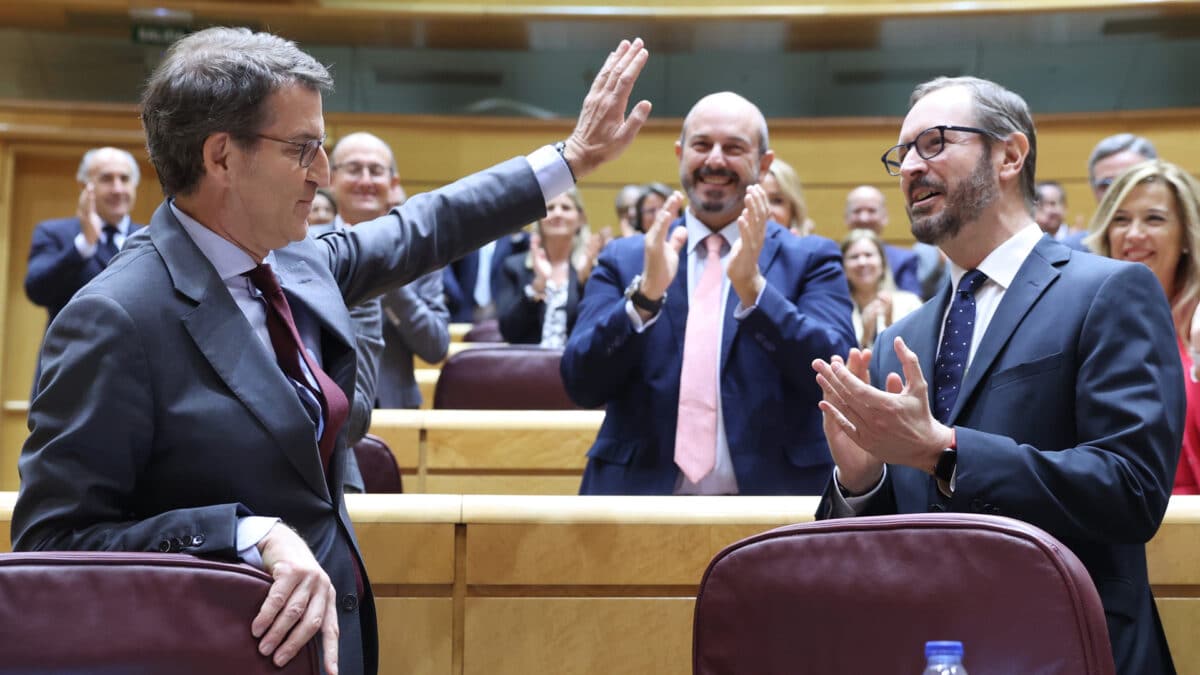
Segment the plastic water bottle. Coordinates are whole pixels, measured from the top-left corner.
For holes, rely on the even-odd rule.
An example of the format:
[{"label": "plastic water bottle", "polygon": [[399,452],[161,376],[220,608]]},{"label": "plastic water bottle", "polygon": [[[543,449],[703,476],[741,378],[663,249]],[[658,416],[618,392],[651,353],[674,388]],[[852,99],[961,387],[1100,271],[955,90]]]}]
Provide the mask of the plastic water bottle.
[{"label": "plastic water bottle", "polygon": [[931,641],[926,643],[925,650],[927,662],[923,675],[968,675],[962,661],[964,652],[962,643],[957,641]]}]

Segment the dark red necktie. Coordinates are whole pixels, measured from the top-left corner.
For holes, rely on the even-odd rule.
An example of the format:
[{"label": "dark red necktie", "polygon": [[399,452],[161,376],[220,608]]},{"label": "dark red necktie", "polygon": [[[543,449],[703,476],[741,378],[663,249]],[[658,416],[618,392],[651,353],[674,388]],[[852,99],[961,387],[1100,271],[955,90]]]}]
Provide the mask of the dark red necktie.
[{"label": "dark red necktie", "polygon": [[318,443],[322,462],[327,478],[337,435],[346,420],[349,407],[347,398],[339,386],[318,366],[302,343],[286,298],[270,265],[263,263],[247,273],[248,278],[260,291],[268,304],[267,325],[269,335],[280,366],[291,379],[311,390],[309,380],[301,366],[301,358],[320,388],[312,392],[321,405],[324,428]]}]

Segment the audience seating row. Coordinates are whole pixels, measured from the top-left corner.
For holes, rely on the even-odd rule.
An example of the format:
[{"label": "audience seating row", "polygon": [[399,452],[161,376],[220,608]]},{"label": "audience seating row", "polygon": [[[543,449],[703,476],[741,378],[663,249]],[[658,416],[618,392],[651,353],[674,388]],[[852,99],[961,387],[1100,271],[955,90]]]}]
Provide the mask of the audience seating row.
[{"label": "audience seating row", "polygon": [[[549,497],[466,495],[349,495],[347,501],[364,553],[379,606],[382,672],[481,675],[648,673],[667,675],[692,673],[693,610],[700,581],[712,558],[731,543],[775,527],[812,520],[816,498]],[[1148,547],[1150,576],[1179,673],[1200,672],[1200,645],[1192,637],[1200,611],[1200,497],[1174,497],[1162,528]],[[796,606],[795,632],[824,619],[817,610]],[[0,493],[0,529],[8,530],[14,493]],[[911,664],[914,658],[907,648],[896,664]],[[806,663],[800,654],[795,669],[804,672]],[[856,649],[876,645],[857,641]]]}]

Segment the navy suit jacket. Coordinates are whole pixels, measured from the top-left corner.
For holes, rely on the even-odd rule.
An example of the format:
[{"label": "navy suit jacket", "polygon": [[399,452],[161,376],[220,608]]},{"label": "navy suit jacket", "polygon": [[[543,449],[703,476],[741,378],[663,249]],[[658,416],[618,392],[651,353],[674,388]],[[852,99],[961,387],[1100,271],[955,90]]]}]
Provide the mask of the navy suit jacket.
[{"label": "navy suit jacket", "polygon": [[[11,523],[13,550],[171,550],[236,561],[236,518],[250,514],[278,517],[301,534],[332,581],[339,599],[339,671],[347,675],[376,672],[377,639],[374,606],[343,496],[347,429],[340,430],[329,475],[324,475],[312,422],[269,348],[257,336],[216,271],[164,203],[145,232],[131,239],[109,267],[63,309],[45,337],[43,387],[28,411],[30,432],[19,460],[21,484]],[[320,357],[322,367],[351,400],[356,377],[355,338],[347,308],[401,285],[545,213],[545,199],[527,160],[520,157],[409,201],[384,217],[315,239],[307,238],[275,251],[275,271],[294,314],[319,326],[319,344],[305,345]],[[366,586],[365,597],[355,598],[358,574]]]},{"label": "navy suit jacket", "polygon": [[[1184,381],[1171,314],[1161,287],[1147,267],[1076,252],[1044,236],[1023,264],[996,311],[970,365],[949,423],[956,427],[958,455],[954,495],[944,498],[931,475],[910,467],[888,465],[886,482],[868,504],[864,515],[937,511],[993,513],[1026,521],[1054,535],[1083,561],[1095,582],[1104,606],[1118,673],[1171,673],[1173,669],[1148,581],[1144,546],[1155,534],[1167,508],[1182,439],[1185,407]],[[891,371],[904,375],[891,343],[898,334],[917,355],[926,378],[933,372],[942,320],[951,293],[948,285],[937,297],[881,333],[870,368],[872,382],[880,388]],[[819,519],[832,515],[831,480],[817,513]]]},{"label": "navy suit jacket", "polygon": [[[78,290],[103,270],[105,266],[96,256],[86,259],[80,256],[74,245],[75,238],[81,231],[81,221],[76,217],[43,221],[36,226],[33,233],[25,281],[26,294],[32,302],[47,309],[51,321]],[[131,222],[126,237],[131,236],[144,225]]]},{"label": "navy suit jacket", "polygon": [[[443,283],[447,306],[453,322],[473,322],[475,309],[474,290],[477,282],[479,270],[479,253],[477,248],[443,269]],[[523,253],[529,251],[529,234],[523,231],[497,239],[489,270],[490,288],[493,303],[497,303],[500,290],[502,265],[507,257],[516,253]]]},{"label": "navy suit jacket", "polygon": [[[740,494],[819,494],[830,475],[832,464],[817,405],[821,395],[810,366],[813,359],[846,354],[855,341],[851,320],[851,303],[837,245],[821,236],[795,237],[779,224],[770,221],[758,265],[767,282],[756,309],[740,321],[733,317],[739,300],[731,287],[726,303],[720,360],[720,392],[730,453]],[[615,240],[604,249],[586,285],[578,319],[563,356],[561,370],[568,393],[583,408],[607,406],[605,419],[590,452],[581,488],[583,494],[672,494],[678,474],[674,453],[684,335],[688,313],[687,261],[684,255],[658,320],[641,334],[634,331],[626,311],[623,292],[644,265],[643,234]]]},{"label": "navy suit jacket", "polygon": [[920,296],[922,291],[919,275],[919,258],[916,253],[910,250],[888,244],[885,244],[885,254],[897,288],[913,293]]}]

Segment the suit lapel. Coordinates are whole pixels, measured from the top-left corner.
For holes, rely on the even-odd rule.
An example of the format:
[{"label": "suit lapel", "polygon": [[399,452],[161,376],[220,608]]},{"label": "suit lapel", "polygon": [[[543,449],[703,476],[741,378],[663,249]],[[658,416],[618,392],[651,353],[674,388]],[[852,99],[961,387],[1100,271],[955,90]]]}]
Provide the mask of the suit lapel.
[{"label": "suit lapel", "polygon": [[307,416],[296,394],[275,362],[274,356],[257,336],[214,269],[164,203],[154,214],[150,231],[151,241],[164,260],[176,290],[194,303],[194,309],[182,315],[183,324],[199,350],[231,391],[260,423],[316,493],[330,499],[315,440],[302,425],[288,425],[285,420],[303,419]]},{"label": "suit lapel", "polygon": [[[720,357],[721,367],[720,372],[724,372],[731,355],[733,342],[740,328],[741,322],[736,320],[735,315],[740,300],[731,284],[725,301],[724,323],[722,334],[722,343]],[[758,263],[761,274],[766,278],[777,256],[780,245],[779,235],[784,231],[782,227],[777,225],[772,221],[768,221],[762,249],[759,256]]]},{"label": "suit lapel", "polygon": [[1070,257],[1070,251],[1053,240],[1043,238],[1027,258],[1014,278],[1011,287],[1007,289],[989,324],[975,355],[968,368],[954,409],[951,413],[949,423],[953,423],[989,370],[1024,318],[1049,286],[1060,275],[1055,266]]},{"label": "suit lapel", "polygon": [[319,277],[306,259],[292,256],[282,251],[276,251],[276,259],[278,264],[277,275],[294,314],[299,310],[307,313],[316,319],[321,330],[320,357],[321,366],[332,379],[342,388],[348,399],[352,400],[354,392],[354,352],[355,336],[348,315],[345,311],[330,312],[327,308],[345,308],[345,301],[333,285],[318,283]]}]

